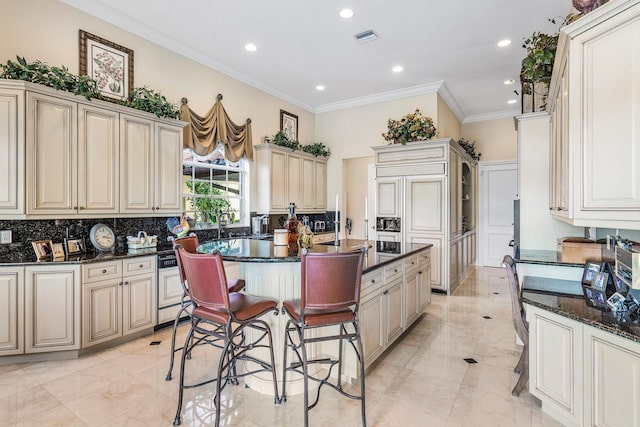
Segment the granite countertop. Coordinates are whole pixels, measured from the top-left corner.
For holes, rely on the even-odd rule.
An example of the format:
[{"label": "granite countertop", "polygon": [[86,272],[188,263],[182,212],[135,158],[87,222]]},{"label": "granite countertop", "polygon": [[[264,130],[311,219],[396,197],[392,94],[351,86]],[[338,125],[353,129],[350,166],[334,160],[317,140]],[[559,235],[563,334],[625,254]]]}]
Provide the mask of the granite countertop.
[{"label": "granite countertop", "polygon": [[[225,241],[214,241],[203,243],[198,247],[198,251],[204,253],[210,253],[215,250],[220,251],[225,261],[270,263],[285,262],[300,262],[300,251],[289,251],[288,246],[275,246],[271,240],[232,239]],[[431,244],[402,244],[398,242],[390,242],[368,241],[371,246],[368,250],[365,260],[364,271],[371,270],[392,262],[398,259],[432,246]],[[309,251],[314,253],[349,252],[360,249],[367,241],[354,239],[342,239],[339,246],[332,244],[315,244]]]},{"label": "granite countertop", "polygon": [[524,287],[522,295],[523,302],[594,327],[640,343],[640,324],[624,318],[618,318],[613,312],[606,309],[589,306],[583,296],[581,282],[527,276],[524,281]]},{"label": "granite countertop", "polygon": [[546,250],[541,250],[519,249],[519,255],[515,257],[515,261],[519,263],[551,265],[558,265],[570,267],[584,267],[584,263],[576,263],[562,262],[561,260],[560,253],[556,251]]}]

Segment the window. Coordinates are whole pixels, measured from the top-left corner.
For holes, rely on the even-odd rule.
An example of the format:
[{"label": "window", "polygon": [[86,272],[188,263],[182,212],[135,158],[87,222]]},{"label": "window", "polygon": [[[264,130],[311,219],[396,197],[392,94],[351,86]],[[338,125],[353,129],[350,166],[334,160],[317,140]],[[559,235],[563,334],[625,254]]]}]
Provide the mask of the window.
[{"label": "window", "polygon": [[206,156],[199,156],[186,148],[183,153],[183,209],[189,217],[195,218],[199,228],[207,228],[219,225],[226,225],[248,226],[249,208],[249,171],[248,162],[243,159],[236,163],[231,163],[224,158],[224,147],[220,144],[213,152]]}]

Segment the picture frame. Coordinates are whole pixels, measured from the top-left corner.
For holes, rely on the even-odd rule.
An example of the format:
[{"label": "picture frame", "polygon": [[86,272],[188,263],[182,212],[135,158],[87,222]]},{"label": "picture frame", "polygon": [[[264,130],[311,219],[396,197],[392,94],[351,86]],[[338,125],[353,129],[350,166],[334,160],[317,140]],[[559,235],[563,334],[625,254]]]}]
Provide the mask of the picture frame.
[{"label": "picture frame", "polygon": [[627,298],[621,294],[617,292],[616,292],[607,300],[607,304],[611,307],[613,311],[621,311],[626,309],[624,302]]},{"label": "picture frame", "polygon": [[79,75],[86,75],[97,81],[100,93],[105,97],[120,100],[125,100],[133,90],[134,64],[134,52],[130,49],[85,31],[79,30]]},{"label": "picture frame", "polygon": [[608,284],[609,273],[599,272],[594,275],[595,276],[591,285],[594,289],[605,292]]},{"label": "picture frame", "polygon": [[52,257],[53,252],[52,241],[50,240],[40,240],[38,241],[32,241],[32,246],[38,260],[44,259]]},{"label": "picture frame", "polygon": [[65,257],[64,243],[53,243],[52,249],[53,251],[53,258],[56,259],[60,259]]},{"label": "picture frame", "polygon": [[73,255],[87,252],[86,251],[86,246],[83,238],[75,238],[73,239],[65,239],[65,250],[67,255]]},{"label": "picture frame", "polygon": [[280,110],[280,130],[292,141],[298,141],[298,116],[288,112],[284,110]]},{"label": "picture frame", "polygon": [[602,308],[609,309],[606,296],[604,292],[593,288],[589,286],[583,286],[583,292],[585,300],[588,306],[598,308]]},{"label": "picture frame", "polygon": [[600,272],[602,268],[602,262],[593,260],[587,260],[584,267],[582,279],[582,283],[586,285],[591,285],[595,277],[596,273]]},{"label": "picture frame", "polygon": [[617,276],[614,276],[614,283],[616,292],[621,294],[626,295],[629,289],[627,285],[622,281],[622,279]]}]

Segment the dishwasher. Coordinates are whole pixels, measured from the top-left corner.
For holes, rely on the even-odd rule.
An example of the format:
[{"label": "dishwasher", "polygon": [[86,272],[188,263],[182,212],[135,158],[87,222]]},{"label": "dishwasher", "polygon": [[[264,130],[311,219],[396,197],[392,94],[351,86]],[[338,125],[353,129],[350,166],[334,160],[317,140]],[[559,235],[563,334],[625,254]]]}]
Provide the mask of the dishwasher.
[{"label": "dishwasher", "polygon": [[158,254],[157,275],[157,299],[158,297],[157,305],[158,309],[156,330],[168,326],[173,323],[177,314],[181,307],[181,300],[183,293],[183,289],[178,271],[176,255],[173,253],[168,254]]}]

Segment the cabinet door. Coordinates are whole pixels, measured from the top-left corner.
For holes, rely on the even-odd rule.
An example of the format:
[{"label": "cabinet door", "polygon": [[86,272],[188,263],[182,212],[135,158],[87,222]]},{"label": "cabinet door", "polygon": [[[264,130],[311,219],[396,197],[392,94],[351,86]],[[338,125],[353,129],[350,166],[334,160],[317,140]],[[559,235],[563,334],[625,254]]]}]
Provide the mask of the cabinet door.
[{"label": "cabinet door", "polygon": [[0,300],[0,313],[4,313],[0,318],[0,355],[12,355],[24,353],[24,314],[23,310],[24,306],[24,267],[5,267],[0,269],[0,293],[3,297]]},{"label": "cabinet door", "polygon": [[275,210],[286,211],[290,200],[287,191],[287,154],[280,151],[270,150],[269,159],[270,165],[269,169],[271,198],[270,203],[270,210]]},{"label": "cabinet door", "polygon": [[313,163],[315,163],[315,195],[316,199],[315,202],[315,206],[316,210],[322,212],[326,211],[327,205],[326,201],[327,199],[327,169],[326,160],[317,160]]},{"label": "cabinet door", "polygon": [[529,365],[530,369],[529,384],[529,389],[532,394],[554,409],[554,413],[559,414],[568,425],[581,425],[582,415],[582,324],[546,311],[527,306],[527,319],[529,323]]},{"label": "cabinet door", "polygon": [[301,158],[302,170],[302,184],[301,205],[298,207],[300,211],[305,212],[316,208],[316,181],[315,160],[308,158]]},{"label": "cabinet door", "polygon": [[459,175],[459,156],[456,151],[450,150],[450,155],[448,164],[449,196],[448,212],[449,216],[449,225],[450,233],[454,236],[458,233],[459,229],[458,224],[459,219],[458,214],[460,203],[460,193],[459,186],[460,182]]},{"label": "cabinet door", "polygon": [[385,296],[380,292],[361,304],[359,317],[360,315],[361,336],[362,336],[365,366],[369,366],[384,350],[386,341],[385,322]]},{"label": "cabinet door", "polygon": [[381,217],[401,217],[401,194],[402,178],[376,178],[376,195],[377,203],[376,216]]},{"label": "cabinet door", "polygon": [[428,306],[431,302],[431,294],[430,271],[430,266],[427,262],[426,264],[421,264],[420,270],[418,272],[418,285],[420,288],[420,313],[424,312]]},{"label": "cabinet door", "polygon": [[[296,154],[289,153],[286,160],[287,164],[286,169],[287,173],[286,177],[287,187],[286,185],[288,200],[286,200],[286,206],[287,208],[290,202],[294,202],[298,208],[302,203],[303,181],[302,172],[302,157]],[[274,171],[274,173],[281,173],[281,169],[280,171]]]},{"label": "cabinet door", "polygon": [[122,289],[123,285],[122,278],[118,278],[90,283],[83,283],[82,288],[83,297],[82,316],[83,331],[82,346],[87,347],[122,336]]},{"label": "cabinet door", "polygon": [[78,205],[77,198],[77,103],[43,95],[27,92],[27,121],[26,125],[27,167],[27,185],[28,191],[27,214],[42,214],[58,216],[76,214]]},{"label": "cabinet door", "polygon": [[120,202],[120,213],[152,213],[153,209],[154,190],[152,186],[154,179],[153,139],[154,125],[151,121],[132,116],[121,114],[120,119],[120,165],[121,169]]},{"label": "cabinet door", "polygon": [[403,280],[399,280],[394,283],[384,292],[386,303],[386,337],[387,345],[391,343],[401,335],[404,329],[403,296]]},{"label": "cabinet door", "polygon": [[80,213],[91,214],[115,214],[119,212],[119,114],[115,112],[82,104],[80,104],[78,114],[78,208]]},{"label": "cabinet door", "polygon": [[585,380],[584,399],[586,407],[584,411],[585,415],[584,425],[597,426],[635,427],[640,425],[640,414],[637,409],[640,401],[640,344],[591,327],[585,327]]},{"label": "cabinet door", "polygon": [[155,274],[146,274],[148,275],[124,276],[123,297],[123,336],[155,325],[156,309]]},{"label": "cabinet door", "polygon": [[24,208],[24,115],[20,113],[24,110],[24,96],[22,91],[3,90],[0,96],[0,214],[19,215],[25,213]]},{"label": "cabinet door", "polygon": [[31,353],[46,352],[64,350],[75,350],[80,348],[80,266],[62,266],[40,266],[26,267],[25,274],[25,353]]},{"label": "cabinet door", "polygon": [[156,123],[155,128],[155,151],[154,155],[155,165],[155,199],[154,210],[164,215],[168,214],[179,215],[181,211],[182,181],[182,128],[161,123]]},{"label": "cabinet door", "polygon": [[405,234],[422,233],[438,234],[445,232],[446,210],[445,177],[439,177],[432,178],[428,177],[418,177],[416,178],[407,178],[405,182],[405,224],[401,224],[405,229]]},{"label": "cabinet door", "polygon": [[449,268],[449,262],[448,245],[445,246],[444,237],[435,235],[422,235],[417,234],[406,236],[406,243],[432,244],[433,245],[430,252],[430,281],[432,288],[447,291],[449,288],[449,283],[447,275]]},{"label": "cabinet door", "polygon": [[404,325],[410,325],[417,319],[421,312],[420,310],[421,306],[420,301],[420,286],[419,275],[417,271],[413,270],[404,277],[404,293],[405,297],[404,302]]},{"label": "cabinet door", "polygon": [[[158,307],[162,308],[171,305],[180,303],[182,297],[184,292],[180,279],[180,277],[177,266],[172,268],[166,268],[158,271],[158,281],[159,279],[158,288]],[[227,277],[236,277],[230,275],[227,270]]]}]

